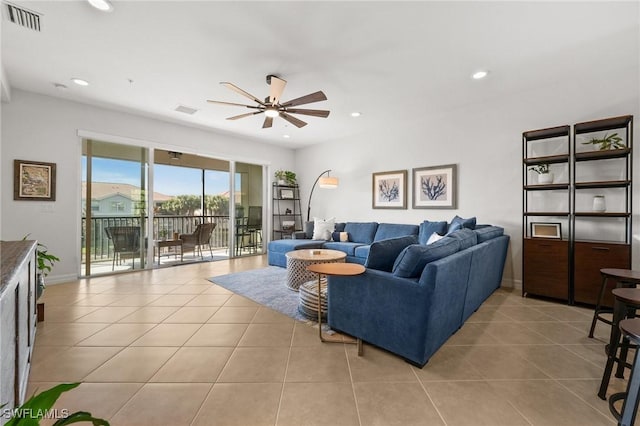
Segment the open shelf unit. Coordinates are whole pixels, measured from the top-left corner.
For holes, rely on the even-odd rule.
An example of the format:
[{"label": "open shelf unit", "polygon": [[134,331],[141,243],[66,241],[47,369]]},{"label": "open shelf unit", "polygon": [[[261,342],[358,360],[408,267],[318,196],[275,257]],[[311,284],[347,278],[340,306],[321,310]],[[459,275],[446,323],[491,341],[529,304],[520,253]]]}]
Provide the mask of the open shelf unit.
[{"label": "open shelf unit", "polygon": [[291,238],[294,232],[302,231],[302,214],[299,187],[297,184],[291,185],[280,185],[273,182],[272,191],[272,240]]},{"label": "open shelf unit", "polygon": [[[627,115],[575,124],[572,128],[567,125],[524,132],[523,136],[523,295],[531,294],[563,300],[569,303],[596,304],[601,284],[600,268],[630,268],[631,263],[633,116]],[[531,223],[560,224],[562,238],[534,238],[531,229]],[[602,139],[614,132],[621,138],[621,147],[597,151],[597,146],[588,142],[593,138]],[[529,168],[546,163],[557,178],[550,183],[539,184]],[[611,305],[612,301],[610,295],[603,304]],[[606,209],[596,208],[598,203],[604,203]]]}]

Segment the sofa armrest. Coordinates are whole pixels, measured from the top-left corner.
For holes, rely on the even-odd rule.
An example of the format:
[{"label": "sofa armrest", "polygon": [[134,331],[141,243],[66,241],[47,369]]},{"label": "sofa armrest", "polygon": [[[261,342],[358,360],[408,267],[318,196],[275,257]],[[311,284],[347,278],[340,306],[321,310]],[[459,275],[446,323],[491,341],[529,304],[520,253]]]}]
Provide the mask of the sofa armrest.
[{"label": "sofa armrest", "polygon": [[406,236],[381,240],[375,242],[371,244],[368,256],[364,266],[370,268],[388,272],[392,271],[395,260],[405,247],[413,244],[417,244],[418,240],[417,235],[409,235],[411,236]]}]

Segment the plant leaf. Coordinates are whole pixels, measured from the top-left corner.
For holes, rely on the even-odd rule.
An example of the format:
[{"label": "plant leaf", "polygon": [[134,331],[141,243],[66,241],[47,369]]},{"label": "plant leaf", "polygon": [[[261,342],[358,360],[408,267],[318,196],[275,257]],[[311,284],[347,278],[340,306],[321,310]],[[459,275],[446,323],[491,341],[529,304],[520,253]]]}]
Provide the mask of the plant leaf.
[{"label": "plant leaf", "polygon": [[25,403],[18,407],[16,412],[17,416],[11,419],[6,425],[9,426],[22,426],[39,425],[39,419],[32,417],[23,417],[24,414],[43,412],[46,410],[50,410],[62,393],[77,387],[81,383],[73,383],[69,384],[61,384],[31,397]]},{"label": "plant leaf", "polygon": [[56,421],[53,426],[65,426],[73,423],[84,422],[91,422],[95,426],[110,426],[109,422],[103,419],[93,417],[91,414],[92,413],[81,411],[74,413],[63,419]]}]

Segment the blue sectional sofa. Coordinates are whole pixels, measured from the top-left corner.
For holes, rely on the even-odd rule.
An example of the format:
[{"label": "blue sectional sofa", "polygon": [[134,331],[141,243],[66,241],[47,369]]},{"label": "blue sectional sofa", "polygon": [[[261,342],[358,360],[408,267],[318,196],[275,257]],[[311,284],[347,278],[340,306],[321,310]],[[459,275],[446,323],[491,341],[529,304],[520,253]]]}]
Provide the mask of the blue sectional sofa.
[{"label": "blue sectional sofa", "polygon": [[348,277],[332,276],[328,277],[328,321],[331,328],[346,333],[401,356],[413,364],[422,367],[429,359],[483,302],[500,286],[509,240],[500,227],[486,226],[473,230],[467,228],[458,230],[430,245],[414,244],[405,247],[396,258],[391,271],[369,268],[361,275]]},{"label": "blue sectional sofa", "polygon": [[309,239],[313,232],[309,229],[290,240],[272,241],[268,247],[269,264],[286,267],[286,252],[297,249],[314,248],[326,248],[344,251],[347,255],[346,261],[363,264],[366,268],[363,274],[355,276],[328,276],[328,322],[332,329],[341,331],[396,354],[421,368],[446,341],[501,284],[509,240],[502,227],[487,225],[476,226],[475,218],[465,219],[456,216],[450,223],[425,221],[420,225],[350,222],[335,225],[337,230],[348,233],[349,241],[342,242]]},{"label": "blue sectional sofa", "polygon": [[275,266],[286,267],[286,253],[292,250],[322,248],[345,251],[347,262],[362,264],[366,266],[372,246],[375,253],[379,252],[385,241],[400,238],[402,240],[386,242],[386,244],[396,244],[402,249],[408,245],[417,242],[419,229],[419,225],[369,222],[358,222],[336,223],[335,232],[347,232],[350,241],[341,242],[337,241],[313,240],[313,222],[309,222],[305,225],[306,231],[294,234],[293,239],[271,241],[268,246],[268,264]]}]

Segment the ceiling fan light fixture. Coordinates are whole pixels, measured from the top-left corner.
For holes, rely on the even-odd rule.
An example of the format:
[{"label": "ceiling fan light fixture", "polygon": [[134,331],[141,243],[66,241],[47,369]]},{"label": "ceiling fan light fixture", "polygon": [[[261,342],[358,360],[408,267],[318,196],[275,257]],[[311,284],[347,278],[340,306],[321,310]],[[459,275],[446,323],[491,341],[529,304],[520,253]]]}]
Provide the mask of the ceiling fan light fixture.
[{"label": "ceiling fan light fixture", "polygon": [[273,108],[267,108],[265,111],[265,115],[268,117],[274,118],[279,116],[279,112],[277,109]]}]

